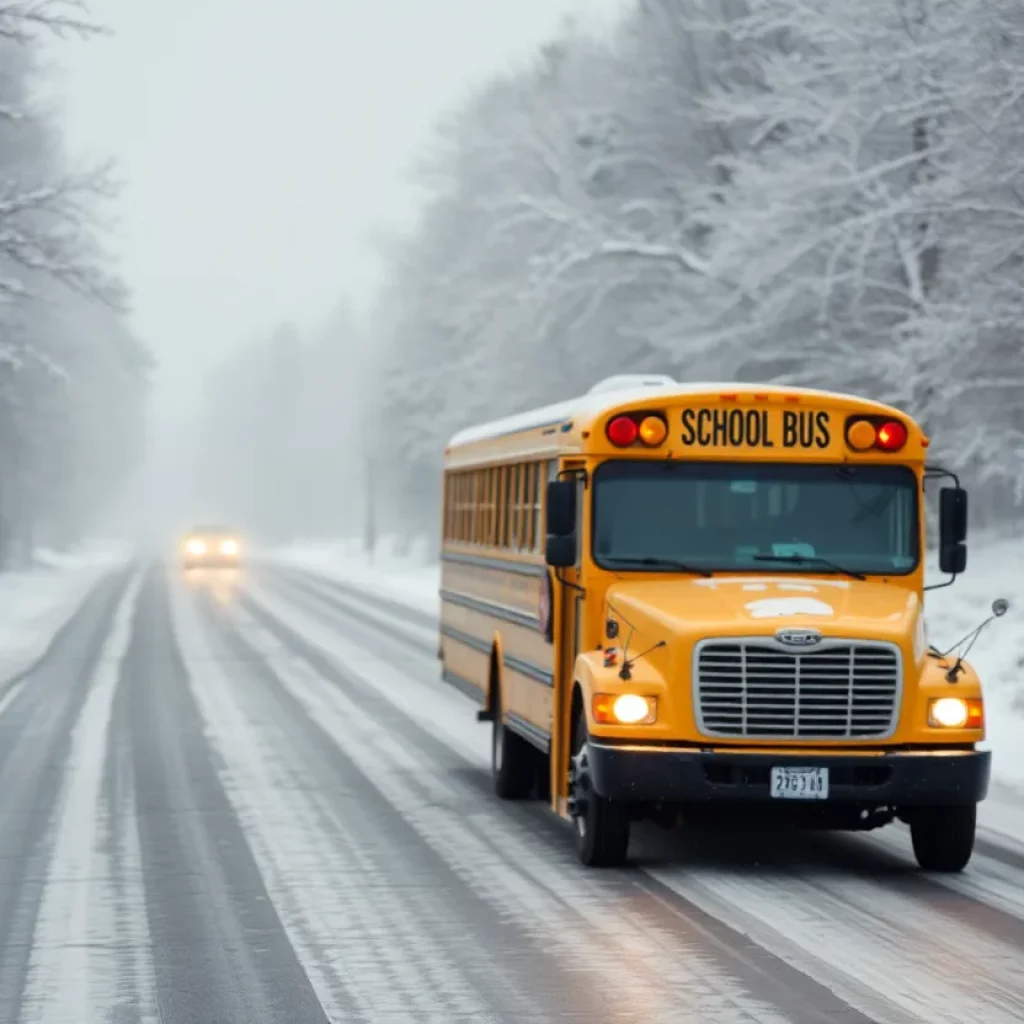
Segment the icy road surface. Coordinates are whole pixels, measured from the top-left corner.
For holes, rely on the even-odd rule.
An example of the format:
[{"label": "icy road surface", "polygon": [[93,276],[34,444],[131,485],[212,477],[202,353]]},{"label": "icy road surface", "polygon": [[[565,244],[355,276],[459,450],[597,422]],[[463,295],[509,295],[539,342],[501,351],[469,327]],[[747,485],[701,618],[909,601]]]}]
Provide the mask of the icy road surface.
[{"label": "icy road surface", "polygon": [[142,565],[102,580],[35,670],[0,691],[0,1021],[16,1024],[305,1024],[309,1022],[619,1022],[850,1024],[997,1024],[1024,1021],[1024,859],[986,844],[963,876],[935,881],[916,872],[905,832],[895,827],[866,837],[684,836],[641,830],[637,867],[591,872],[576,864],[567,827],[539,806],[502,804],[490,793],[488,728],[475,724],[472,704],[437,681],[436,634],[427,615],[291,568],[181,576],[171,567]]}]

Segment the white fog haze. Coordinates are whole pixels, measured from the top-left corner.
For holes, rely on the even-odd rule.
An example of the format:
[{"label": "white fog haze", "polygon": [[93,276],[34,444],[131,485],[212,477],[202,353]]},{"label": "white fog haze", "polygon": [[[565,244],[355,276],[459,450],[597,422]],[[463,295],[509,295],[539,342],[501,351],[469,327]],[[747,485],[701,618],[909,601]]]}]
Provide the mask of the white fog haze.
[{"label": "white fog haze", "polygon": [[[520,2],[303,0],[285,7],[271,0],[187,0],[183,3],[94,0],[88,11],[111,35],[86,41],[47,41],[46,59],[53,69],[43,86],[61,107],[68,151],[83,161],[114,159],[121,188],[111,246],[131,291],[131,325],[157,362],[149,408],[150,442],[136,484],[127,496],[122,521],[154,541],[173,539],[193,521],[225,518],[244,529],[335,534],[350,528],[362,481],[354,405],[365,392],[367,324],[388,265],[390,238],[413,230],[424,185],[416,165],[432,148],[437,122],[496,73],[522,67],[568,15],[599,30],[611,23],[622,5],[612,0],[524,0]],[[260,351],[277,337],[299,350],[284,358],[302,378],[296,398],[306,417],[294,442],[287,434],[298,426],[272,376],[259,377]],[[280,462],[264,462],[295,442],[306,448],[291,465],[301,483],[289,512]],[[256,420],[230,421],[240,399]]]},{"label": "white fog haze", "polygon": [[[6,17],[32,27],[7,34],[8,132],[24,169],[18,189],[56,180],[57,194],[34,201],[49,233],[7,249],[29,278],[8,287],[9,338],[43,336],[67,316],[104,341],[71,346],[104,386],[40,394],[37,402],[68,401],[66,411],[11,454],[8,543],[22,550],[40,530],[67,537],[93,527],[173,546],[193,521],[224,521],[267,543],[373,534],[432,544],[437,535],[441,452],[452,432],[472,422],[580,393],[610,373],[650,370],[678,377],[786,382],[867,393],[915,413],[935,434],[933,455],[960,466],[975,490],[974,522],[1012,523],[1021,508],[1022,394],[1015,91],[1018,72],[999,49],[1018,37],[1012,7],[961,12],[924,0],[908,23],[897,0],[878,0],[867,23],[830,5],[806,19],[801,4],[749,5],[685,0],[297,2],[212,0],[166,3],[5,0]],[[35,373],[62,372],[62,339],[30,345]],[[38,464],[44,430],[63,430],[82,451]],[[795,33],[808,41],[780,58],[774,34]],[[7,416],[31,415],[15,396]]]},{"label": "white fog haze", "polygon": [[0,1024],[1023,1024],[1024,989],[1024,2],[1012,0],[0,0]]}]

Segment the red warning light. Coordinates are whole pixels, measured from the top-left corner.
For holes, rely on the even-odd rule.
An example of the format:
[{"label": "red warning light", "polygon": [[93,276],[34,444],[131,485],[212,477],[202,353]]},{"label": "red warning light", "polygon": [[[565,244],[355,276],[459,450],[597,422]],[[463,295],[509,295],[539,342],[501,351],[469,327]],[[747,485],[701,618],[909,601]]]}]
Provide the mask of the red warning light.
[{"label": "red warning light", "polygon": [[883,424],[877,431],[875,444],[879,448],[886,451],[898,451],[905,446],[908,436],[907,429],[903,424],[897,421],[890,421]]},{"label": "red warning light", "polygon": [[607,435],[612,444],[618,447],[627,447],[633,444],[637,439],[639,431],[637,423],[630,416],[619,416],[609,423],[607,429]]}]

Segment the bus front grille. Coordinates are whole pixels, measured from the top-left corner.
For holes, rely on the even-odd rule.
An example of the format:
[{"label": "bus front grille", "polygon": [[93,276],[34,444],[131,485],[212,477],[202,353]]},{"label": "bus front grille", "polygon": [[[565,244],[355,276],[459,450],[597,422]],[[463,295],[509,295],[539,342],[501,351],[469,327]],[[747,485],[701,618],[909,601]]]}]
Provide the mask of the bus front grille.
[{"label": "bus front grille", "polygon": [[899,648],[890,643],[857,641],[824,641],[812,651],[793,653],[771,639],[738,639],[729,641],[705,640],[696,646],[694,679],[695,705],[698,728],[704,736],[734,738],[832,740],[880,739],[891,735],[896,726],[901,694],[901,660]]}]

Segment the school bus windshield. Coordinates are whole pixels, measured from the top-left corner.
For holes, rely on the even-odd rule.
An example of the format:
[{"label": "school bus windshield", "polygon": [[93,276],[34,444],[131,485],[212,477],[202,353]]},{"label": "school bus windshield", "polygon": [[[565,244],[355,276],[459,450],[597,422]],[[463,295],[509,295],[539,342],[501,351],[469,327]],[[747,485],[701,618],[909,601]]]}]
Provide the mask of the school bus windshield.
[{"label": "school bus windshield", "polygon": [[699,570],[758,572],[836,572],[826,562],[855,573],[867,575],[905,575],[914,571],[919,562],[918,479],[906,466],[869,466],[747,463],[614,461],[599,465],[593,476],[593,558],[600,567],[612,570],[673,571],[673,563]]}]

